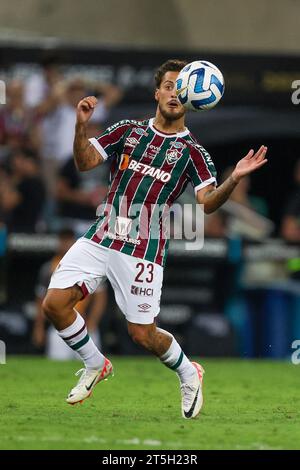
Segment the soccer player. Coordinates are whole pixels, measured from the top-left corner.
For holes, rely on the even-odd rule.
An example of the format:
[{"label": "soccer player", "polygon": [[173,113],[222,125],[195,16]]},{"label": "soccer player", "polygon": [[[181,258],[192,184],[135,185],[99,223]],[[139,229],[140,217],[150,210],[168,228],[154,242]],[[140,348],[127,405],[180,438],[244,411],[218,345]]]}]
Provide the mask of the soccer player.
[{"label": "soccer player", "polygon": [[[76,130],[74,141],[74,157],[78,171],[88,171],[105,162],[109,157],[113,158],[109,190],[98,219],[65,255],[51,279],[48,292],[43,304],[44,312],[53,323],[61,338],[82,357],[85,367],[77,384],[68,395],[67,402],[71,404],[81,402],[89,396],[97,383],[112,374],[113,368],[109,359],[103,356],[88,335],[84,320],[73,308],[78,301],[92,292],[108,278],[113,288],[116,300],[127,321],[129,335],[137,343],[158,357],[163,364],[177,373],[180,383],[182,402],[182,417],[193,418],[199,414],[203,402],[202,385],[204,371],[200,364],[190,361],[172,335],[156,326],[155,318],[158,314],[168,241],[164,235],[164,208],[168,209],[183,191],[190,181],[193,185],[197,202],[204,205],[204,213],[211,213],[222,205],[242,178],[265,165],[267,148],[263,145],[256,153],[252,150],[238,162],[229,178],[220,186],[216,187],[216,172],[210,156],[196,141],[185,126],[185,110],[176,98],[175,81],[179,72],[187,63],[176,60],[169,60],[158,69],[155,76],[156,84],[155,97],[157,108],[155,117],[146,121],[123,120],[113,125],[98,137],[88,139],[86,134],[87,124],[97,104],[97,99],[91,95],[78,103]],[[137,204],[139,208],[138,224],[134,227],[136,220],[136,208]],[[156,225],[156,230],[152,230],[152,225]]]}]

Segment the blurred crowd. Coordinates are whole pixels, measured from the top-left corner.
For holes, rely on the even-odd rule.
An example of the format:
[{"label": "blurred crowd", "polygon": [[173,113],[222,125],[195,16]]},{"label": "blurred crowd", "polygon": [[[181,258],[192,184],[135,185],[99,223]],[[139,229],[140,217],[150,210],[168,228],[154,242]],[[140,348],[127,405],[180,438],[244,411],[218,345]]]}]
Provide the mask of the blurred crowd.
[{"label": "blurred crowd", "polygon": [[98,97],[98,105],[89,123],[88,137],[99,135],[108,121],[111,108],[122,100],[122,91],[114,85],[87,81],[76,77],[69,79],[63,77],[60,67],[55,58],[48,58],[43,62],[40,72],[36,72],[23,81],[14,79],[8,83],[6,93],[6,104],[0,111],[0,224],[6,227],[8,232],[30,233],[39,232],[56,231],[65,226],[71,227],[77,234],[82,233],[95,217],[96,208],[105,195],[108,182],[108,169],[106,165],[92,172],[82,173],[77,172],[73,160],[73,144],[76,116],[76,106],[82,97],[93,94]]},{"label": "blurred crowd", "polygon": [[[55,232],[67,226],[73,229],[77,235],[82,234],[94,219],[97,206],[102,202],[107,190],[109,166],[105,164],[91,172],[81,173],[76,170],[73,159],[73,143],[76,115],[76,106],[82,97],[93,94],[97,96],[99,101],[88,127],[89,137],[100,134],[108,122],[111,109],[120,103],[123,95],[121,90],[116,85],[86,81],[81,78],[66,79],[62,74],[60,66],[55,57],[48,57],[42,64],[39,72],[35,72],[23,81],[14,79],[7,84],[7,104],[0,109],[0,226],[5,227],[8,232]],[[218,237],[226,237],[236,233],[250,239],[262,239],[274,233],[274,225],[269,218],[269,209],[265,200],[251,195],[251,178],[244,178],[222,209],[206,218],[205,231],[207,236]],[[287,241],[300,242],[300,159],[294,171],[295,178],[289,199],[283,203],[281,225],[277,231]],[[229,175],[233,168],[228,168],[219,179],[219,183]]]},{"label": "blurred crowd", "polygon": [[[270,218],[270,209],[265,199],[254,195],[251,191],[251,176],[244,177],[232,193],[228,201],[223,205],[221,209],[207,218],[205,225],[206,234],[213,237],[240,236],[245,239],[262,241],[270,236],[278,235],[287,242],[296,243],[300,243],[300,159],[298,159],[293,173],[293,179],[290,183],[290,192],[286,200],[282,201],[280,226],[277,228]],[[220,184],[231,174],[233,168],[228,167],[220,178]]]}]

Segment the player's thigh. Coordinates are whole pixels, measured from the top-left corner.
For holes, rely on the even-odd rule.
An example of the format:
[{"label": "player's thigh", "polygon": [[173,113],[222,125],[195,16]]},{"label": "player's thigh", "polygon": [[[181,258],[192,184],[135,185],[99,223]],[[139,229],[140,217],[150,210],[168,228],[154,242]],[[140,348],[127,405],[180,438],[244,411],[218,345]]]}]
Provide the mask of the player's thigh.
[{"label": "player's thigh", "polygon": [[71,247],[62,259],[53,274],[50,281],[49,289],[66,289],[76,285],[80,287],[82,295],[80,300],[89,294],[93,293],[99,286],[105,282],[106,278],[106,270],[108,259],[108,249],[101,246],[91,241],[84,238],[81,238]]},{"label": "player's thigh", "polygon": [[163,269],[160,265],[138,258],[121,253],[115,250],[110,250],[108,270],[107,272],[108,278],[114,290],[116,300],[118,305],[128,321],[137,324],[152,324],[160,309],[160,302],[163,277]]}]

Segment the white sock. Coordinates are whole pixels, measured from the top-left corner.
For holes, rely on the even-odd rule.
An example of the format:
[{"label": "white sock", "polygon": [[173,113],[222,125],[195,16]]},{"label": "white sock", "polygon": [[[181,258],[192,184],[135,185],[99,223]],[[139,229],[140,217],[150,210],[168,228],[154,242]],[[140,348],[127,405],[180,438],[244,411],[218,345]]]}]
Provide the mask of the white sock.
[{"label": "white sock", "polygon": [[101,340],[100,331],[97,329],[93,330],[89,330],[89,334],[94,343],[99,350],[101,350],[102,345],[101,344]]},{"label": "white sock", "polygon": [[193,376],[197,373],[195,368],[191,362],[183,352],[180,346],[174,337],[173,338],[172,342],[168,350],[164,355],[160,357],[161,362],[162,362],[169,368],[175,371],[177,374],[181,383],[188,383]]},{"label": "white sock", "polygon": [[58,331],[59,336],[64,340],[66,344],[78,353],[83,361],[87,369],[100,369],[104,364],[105,358],[97,348],[87,332],[86,326],[84,320],[80,314],[76,311],[75,311],[77,315],[76,319],[73,324],[72,324],[64,330]]}]

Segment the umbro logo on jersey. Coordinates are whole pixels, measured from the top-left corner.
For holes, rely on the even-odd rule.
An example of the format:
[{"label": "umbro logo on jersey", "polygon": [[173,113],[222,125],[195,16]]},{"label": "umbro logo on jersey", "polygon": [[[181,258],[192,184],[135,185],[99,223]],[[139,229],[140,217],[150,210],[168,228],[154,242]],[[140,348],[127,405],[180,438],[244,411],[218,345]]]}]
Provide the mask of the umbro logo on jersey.
[{"label": "umbro logo on jersey", "polygon": [[138,304],[139,309],[140,308],[139,312],[145,312],[149,311],[149,310],[151,307],[152,306],[146,303],[142,303],[144,304]]},{"label": "umbro logo on jersey", "polygon": [[133,148],[138,144],[139,144],[138,138],[137,140],[135,137],[128,137],[125,142],[125,146],[126,145],[130,147],[134,147]]},{"label": "umbro logo on jersey", "polygon": [[145,288],[138,286],[132,285],[131,288],[131,294],[141,296],[153,296],[153,289],[151,288]]}]

